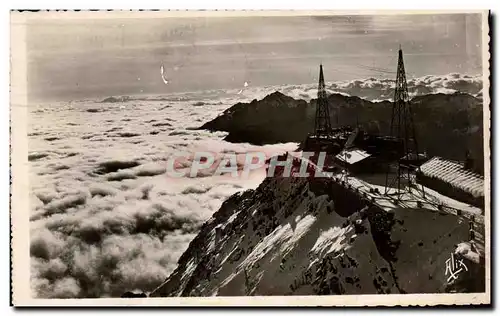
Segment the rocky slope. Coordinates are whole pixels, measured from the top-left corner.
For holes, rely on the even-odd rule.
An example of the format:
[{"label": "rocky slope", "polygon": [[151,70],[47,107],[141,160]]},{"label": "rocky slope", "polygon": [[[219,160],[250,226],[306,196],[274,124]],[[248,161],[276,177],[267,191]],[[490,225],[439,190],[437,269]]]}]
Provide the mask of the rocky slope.
[{"label": "rocky slope", "polygon": [[[440,156],[450,159],[460,160],[464,159],[466,149],[470,151],[477,164],[478,171],[482,172],[483,166],[483,142],[482,101],[468,94],[460,93],[453,94],[432,94],[415,97],[412,101],[412,105],[419,149],[426,152],[431,156]],[[316,107],[315,98],[309,103],[303,100],[294,99],[279,92],[275,92],[260,100],[254,100],[250,103],[238,103],[213,120],[199,128],[214,131],[225,131],[229,133],[225,140],[232,142],[247,142],[260,145],[265,144],[284,142],[302,142],[308,133],[312,132],[314,128],[314,118]],[[355,125],[359,122],[368,132],[378,134],[389,134],[392,107],[392,103],[387,101],[379,102],[371,102],[357,97],[353,97],[336,94],[328,95],[333,126],[340,125]]]},{"label": "rocky slope", "polygon": [[[392,212],[385,212],[372,207],[363,207],[354,194],[343,192],[328,180],[316,178],[266,178],[258,188],[233,195],[221,207],[203,226],[179,260],[177,269],[149,296],[210,296],[362,294],[462,292],[484,292],[484,265],[467,259],[470,252],[465,245],[468,234],[467,223],[461,222],[454,216],[421,209],[399,209]],[[469,270],[462,273],[458,283],[447,285],[444,265],[451,253],[460,251]]]}]

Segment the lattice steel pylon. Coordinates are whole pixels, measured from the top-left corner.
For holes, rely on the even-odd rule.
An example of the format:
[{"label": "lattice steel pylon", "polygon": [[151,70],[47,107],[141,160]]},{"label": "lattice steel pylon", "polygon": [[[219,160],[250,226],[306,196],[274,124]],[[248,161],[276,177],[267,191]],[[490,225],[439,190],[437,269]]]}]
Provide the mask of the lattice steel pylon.
[{"label": "lattice steel pylon", "polygon": [[318,95],[316,112],[315,121],[315,136],[327,136],[331,134],[331,122],[328,102],[325,85],[322,64],[320,66],[320,71],[318,89]]},{"label": "lattice steel pylon", "polygon": [[[409,100],[402,50],[400,47],[399,51],[397,71],[394,99],[392,110],[391,124],[390,129],[390,135],[396,139],[397,143],[397,172],[395,176],[391,175],[390,165],[386,174],[385,193],[388,194],[390,188],[397,184],[397,190],[395,193],[402,193],[402,185],[401,180],[405,178],[410,183],[412,167],[411,162],[416,158],[416,166],[419,166],[418,159],[419,159],[415,128]],[[410,184],[407,188],[410,189]]]}]

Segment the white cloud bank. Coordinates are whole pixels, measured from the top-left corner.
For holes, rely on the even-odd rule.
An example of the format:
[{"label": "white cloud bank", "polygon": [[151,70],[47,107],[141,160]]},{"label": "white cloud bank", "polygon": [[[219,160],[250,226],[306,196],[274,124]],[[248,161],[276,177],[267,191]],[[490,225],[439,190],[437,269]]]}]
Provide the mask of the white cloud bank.
[{"label": "white cloud bank", "polygon": [[235,152],[239,154],[259,150],[269,153],[296,149],[296,143],[258,147],[247,144],[232,144],[221,140],[225,134],[192,129],[237,102],[231,99],[223,103],[206,101],[196,104],[192,101],[133,101],[99,104],[94,103],[52,104],[33,107],[30,116],[29,153],[30,157],[31,209],[30,240],[32,292],[34,297],[94,297],[117,296],[133,290],[150,291],[160,284],[176,266],[176,262],[203,223],[217,210],[225,199],[236,192],[257,186],[263,178],[264,174],[255,174],[244,181],[225,176],[204,175],[194,178],[172,179],[166,174],[167,158],[175,152],[211,151],[216,153]]},{"label": "white cloud bank", "polygon": [[[482,97],[482,75],[468,75],[453,73],[444,75],[432,75],[416,78],[411,78],[407,79],[407,84],[410,97],[428,94],[442,93],[449,94],[457,92],[467,93],[477,97]],[[394,96],[395,78],[368,78],[355,80],[335,82],[326,82],[327,93],[338,93],[346,95],[355,96],[371,101],[384,100],[392,100]],[[295,98],[309,100],[317,97],[317,83],[312,84],[296,85],[288,85],[248,89],[242,91],[242,95],[251,98],[259,99],[276,90]]]}]

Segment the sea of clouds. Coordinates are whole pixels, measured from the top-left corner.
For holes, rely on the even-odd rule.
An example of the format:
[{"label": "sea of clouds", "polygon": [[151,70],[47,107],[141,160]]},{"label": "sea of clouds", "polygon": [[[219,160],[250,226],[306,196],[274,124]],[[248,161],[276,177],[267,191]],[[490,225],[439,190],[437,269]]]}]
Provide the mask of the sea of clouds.
[{"label": "sea of clouds", "polygon": [[31,242],[32,289],[36,297],[89,297],[118,296],[128,290],[152,290],[162,282],[174,268],[178,259],[197,232],[200,225],[214,213],[226,198],[238,191],[258,186],[264,175],[258,174],[243,181],[229,176],[212,176],[200,173],[198,177],[172,178],[166,174],[166,160],[175,152],[193,153],[199,151],[244,153],[257,150],[272,153],[296,149],[296,143],[259,147],[246,144],[233,144],[222,141],[225,133],[213,133],[193,129],[233,104],[234,100],[223,102],[132,100],[133,101],[111,103],[77,102],[34,106],[30,114],[29,151],[30,168]]},{"label": "sea of clouds", "polygon": [[[148,97],[126,98],[123,102],[103,103],[93,100],[31,105],[29,116],[30,232],[32,296],[48,298],[118,296],[128,290],[152,291],[175,269],[177,260],[197,233],[198,229],[220,206],[224,200],[234,193],[258,186],[265,176],[264,172],[256,171],[245,179],[201,173],[196,177],[171,178],[166,175],[166,162],[173,153],[204,151],[219,153],[233,152],[243,155],[248,152],[260,151],[270,155],[296,149],[295,143],[260,146],[245,144],[233,144],[223,141],[225,134],[194,129],[212,119],[234,104],[260,98],[277,90],[296,98],[310,99],[316,96],[316,84],[260,88],[251,86],[232,91],[212,91]],[[444,76],[429,76],[408,80],[410,95],[459,91],[477,95],[481,94],[481,77],[451,74]],[[394,83],[390,80],[371,78],[346,82],[328,83],[328,91],[359,96],[371,100],[390,99]]]}]

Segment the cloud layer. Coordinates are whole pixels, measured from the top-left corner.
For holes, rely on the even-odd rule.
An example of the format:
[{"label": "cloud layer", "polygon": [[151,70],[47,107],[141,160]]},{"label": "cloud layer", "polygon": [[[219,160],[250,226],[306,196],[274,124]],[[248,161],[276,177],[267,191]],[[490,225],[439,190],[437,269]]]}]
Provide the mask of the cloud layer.
[{"label": "cloud layer", "polygon": [[200,175],[196,178],[185,177],[178,179],[169,178],[166,172],[167,160],[173,153],[182,152],[209,151],[217,153],[232,152],[243,154],[248,151],[260,150],[269,153],[295,149],[295,144],[258,147],[245,144],[232,144],[222,141],[224,133],[213,133],[191,129],[202,121],[210,119],[235,102],[231,99],[226,102],[197,101],[160,101],[156,99],[100,104],[90,102],[66,104],[53,104],[33,107],[30,116],[29,144],[31,191],[31,267],[33,296],[49,298],[118,296],[127,291],[150,291],[160,284],[176,266],[176,262],[203,223],[216,211],[227,197],[241,190],[256,187],[263,178],[264,174],[254,174],[244,181],[225,176]]}]

